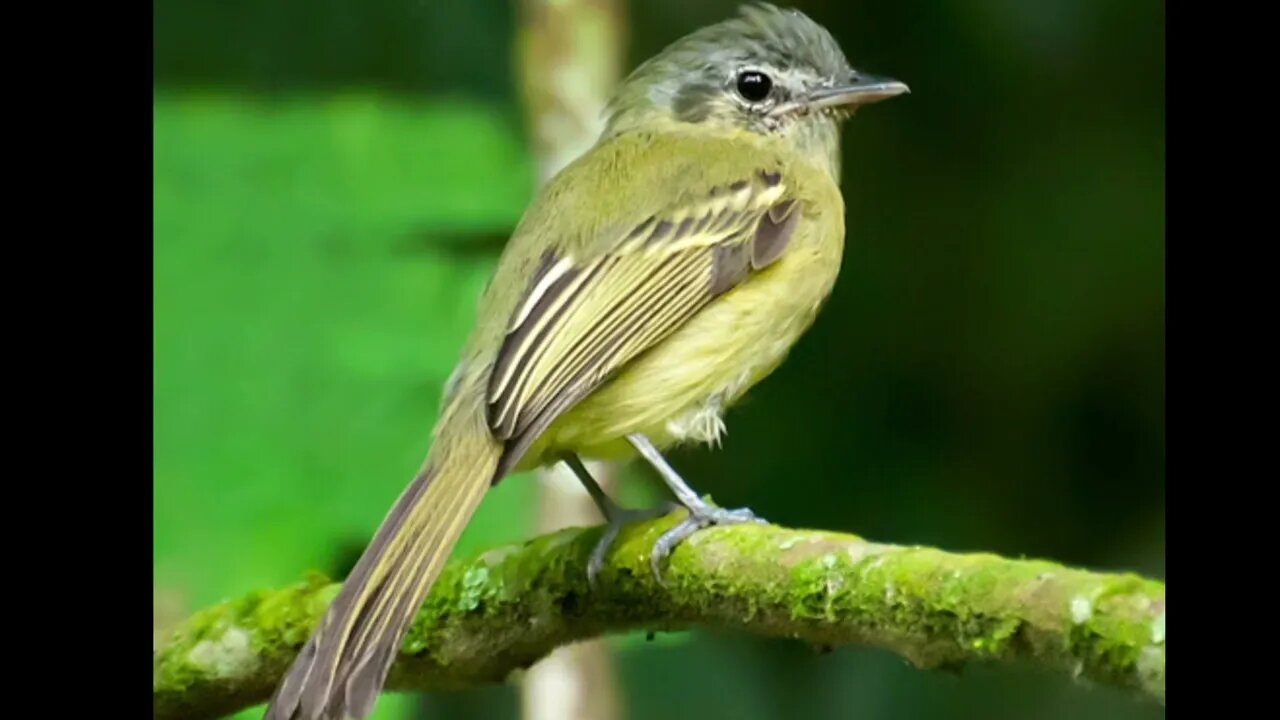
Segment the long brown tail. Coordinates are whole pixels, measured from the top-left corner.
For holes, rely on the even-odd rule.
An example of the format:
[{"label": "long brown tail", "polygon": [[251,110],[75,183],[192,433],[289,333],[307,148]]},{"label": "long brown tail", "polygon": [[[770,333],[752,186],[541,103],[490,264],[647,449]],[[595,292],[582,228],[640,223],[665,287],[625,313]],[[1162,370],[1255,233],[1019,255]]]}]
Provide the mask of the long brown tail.
[{"label": "long brown tail", "polygon": [[365,717],[371,712],[405,634],[458,539],[492,481],[503,446],[487,437],[451,443],[432,459],[395,503],[313,634],[278,687],[263,720],[342,720]]}]

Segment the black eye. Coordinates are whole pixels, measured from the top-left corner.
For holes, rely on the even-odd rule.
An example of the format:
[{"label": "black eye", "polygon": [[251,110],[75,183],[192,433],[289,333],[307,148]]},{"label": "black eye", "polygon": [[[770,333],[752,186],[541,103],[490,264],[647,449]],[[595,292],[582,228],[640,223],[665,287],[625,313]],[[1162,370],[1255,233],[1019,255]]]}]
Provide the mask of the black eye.
[{"label": "black eye", "polygon": [[773,85],[771,78],[760,71],[748,70],[738,74],[736,87],[739,94],[749,102],[761,102],[768,97]]}]

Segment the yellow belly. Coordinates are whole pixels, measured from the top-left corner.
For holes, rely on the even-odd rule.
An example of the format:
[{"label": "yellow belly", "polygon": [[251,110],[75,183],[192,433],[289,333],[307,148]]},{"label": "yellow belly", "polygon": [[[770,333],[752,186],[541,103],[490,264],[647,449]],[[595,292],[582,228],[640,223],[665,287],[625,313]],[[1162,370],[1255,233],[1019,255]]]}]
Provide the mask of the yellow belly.
[{"label": "yellow belly", "polygon": [[522,470],[556,461],[565,451],[596,459],[619,459],[634,454],[624,436],[641,432],[660,448],[684,442],[716,442],[721,427],[720,412],[775,369],[814,319],[834,283],[840,264],[844,230],[842,213],[802,224],[784,257],[737,288],[716,299],[699,314],[641,356],[573,408],[557,419],[530,449],[516,470]]}]

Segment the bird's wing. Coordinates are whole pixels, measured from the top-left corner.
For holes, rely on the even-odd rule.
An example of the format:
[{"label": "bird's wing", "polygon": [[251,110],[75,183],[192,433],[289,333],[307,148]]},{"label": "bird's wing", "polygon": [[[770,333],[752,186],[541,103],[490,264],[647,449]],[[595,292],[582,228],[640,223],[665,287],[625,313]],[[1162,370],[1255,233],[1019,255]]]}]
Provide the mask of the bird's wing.
[{"label": "bird's wing", "polygon": [[707,304],[774,260],[783,252],[801,215],[785,178],[778,172],[756,171],[650,217],[597,247],[606,248],[585,258],[549,251],[544,254],[511,318],[488,380],[486,398],[488,423],[494,436],[508,443],[500,473],[512,468],[532,443],[561,414],[590,393],[619,368],[681,326]]}]

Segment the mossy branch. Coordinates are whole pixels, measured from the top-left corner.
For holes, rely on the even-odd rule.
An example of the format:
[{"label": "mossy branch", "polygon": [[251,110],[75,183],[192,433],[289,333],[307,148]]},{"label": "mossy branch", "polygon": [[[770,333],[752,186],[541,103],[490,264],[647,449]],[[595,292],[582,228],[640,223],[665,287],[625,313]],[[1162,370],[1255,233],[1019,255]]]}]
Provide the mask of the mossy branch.
[{"label": "mossy branch", "polygon": [[[451,564],[438,581],[409,634],[387,684],[388,690],[436,691],[500,681],[564,643],[635,629],[670,631],[701,625],[805,641],[823,649],[854,643],[895,650],[921,668],[958,667],[968,662],[1009,661],[1030,663],[1098,683],[1129,689],[1162,704],[1165,700],[1165,584],[1129,574],[1094,573],[1043,561],[1013,560],[989,554],[955,554],[929,548],[875,544],[852,535],[757,525],[710,528],[689,538],[671,556],[661,586],[650,573],[647,556],[657,536],[677,519],[675,515],[629,527],[619,538],[595,588],[588,586],[584,566],[601,529],[570,529]],[[338,588],[321,577],[293,587],[260,592],[201,611],[175,629],[154,657],[155,718],[215,718],[265,701]]]}]

